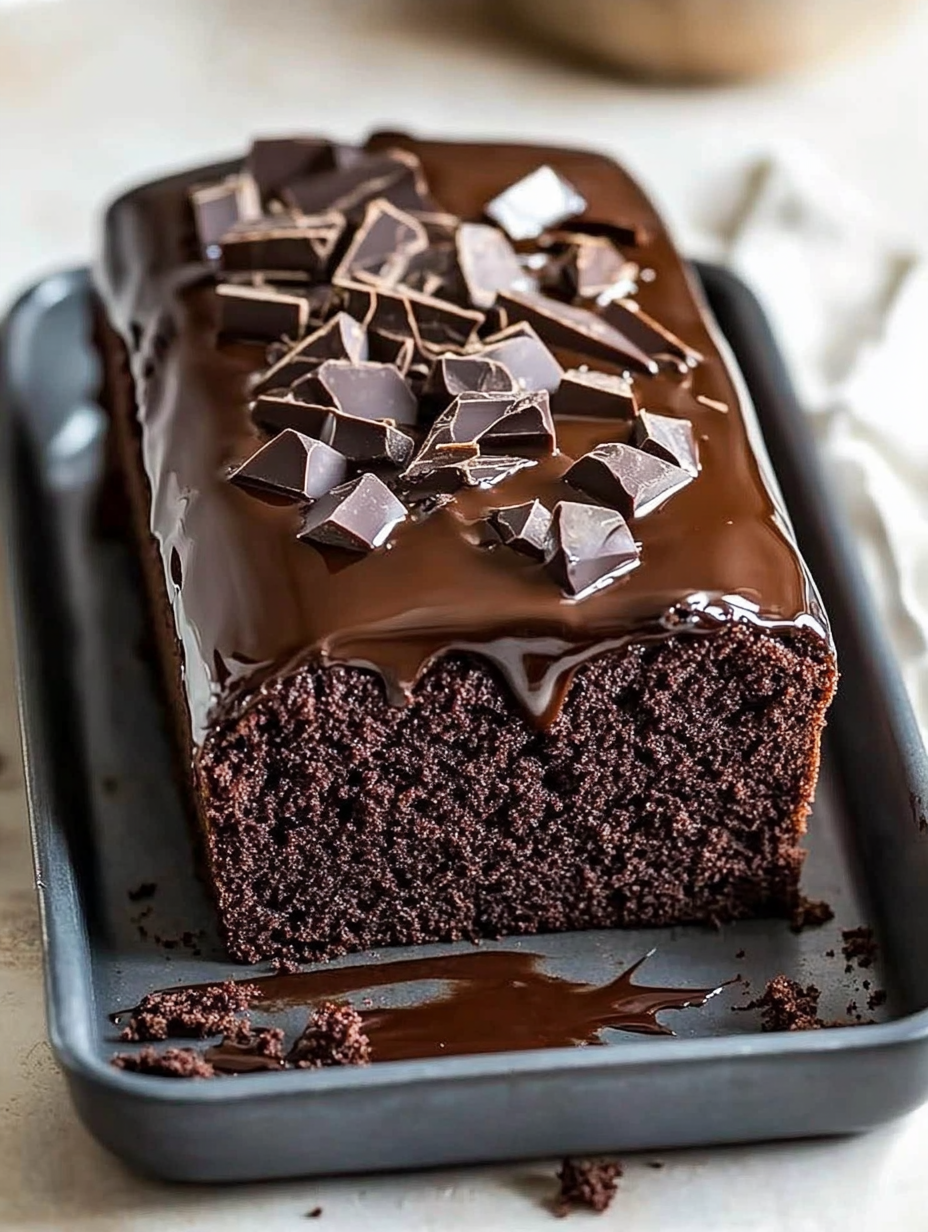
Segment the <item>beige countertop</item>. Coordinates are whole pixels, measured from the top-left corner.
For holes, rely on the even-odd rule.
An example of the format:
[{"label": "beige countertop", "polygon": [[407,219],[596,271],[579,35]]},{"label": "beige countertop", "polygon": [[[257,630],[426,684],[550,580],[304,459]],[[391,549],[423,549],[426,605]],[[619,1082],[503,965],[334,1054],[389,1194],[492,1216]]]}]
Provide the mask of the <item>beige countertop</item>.
[{"label": "beige countertop", "polygon": [[[895,37],[860,59],[787,81],[705,91],[649,90],[548,60],[529,45],[495,33],[466,0],[0,0],[0,297],[7,302],[36,275],[64,264],[85,262],[91,251],[100,201],[131,181],[240,148],[253,131],[308,129],[354,138],[372,126],[404,126],[438,134],[504,135],[598,146],[619,154],[653,191],[688,250],[712,254],[753,160],[786,142],[803,142],[872,199],[889,224],[928,247],[928,11],[915,16]],[[553,1189],[553,1162],[390,1177],[294,1182],[221,1189],[171,1187],[134,1177],[93,1142],[77,1122],[45,1039],[39,947],[16,728],[9,618],[0,608],[0,854],[0,1229],[118,1232],[302,1228],[304,1213],[321,1204],[320,1229],[539,1229],[552,1226],[540,1200]],[[928,1106],[896,1125],[853,1140],[664,1154],[661,1172],[631,1159],[615,1207],[594,1226],[640,1232],[853,1232],[857,1229],[928,1230]]]}]

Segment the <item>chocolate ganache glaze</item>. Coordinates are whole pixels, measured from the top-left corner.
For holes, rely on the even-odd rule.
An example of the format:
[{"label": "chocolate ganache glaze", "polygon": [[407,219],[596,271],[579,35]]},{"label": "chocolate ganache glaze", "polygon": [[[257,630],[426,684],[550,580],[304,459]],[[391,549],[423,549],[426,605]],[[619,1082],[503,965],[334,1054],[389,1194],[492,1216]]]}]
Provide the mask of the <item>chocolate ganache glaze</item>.
[{"label": "chocolate ganache glaze", "polygon": [[[380,673],[391,699],[400,704],[430,661],[450,650],[472,651],[495,663],[532,720],[547,725],[556,717],[577,664],[633,640],[712,631],[735,619],[751,620],[777,632],[803,625],[828,638],[824,614],[778,496],[747,395],[697,289],[650,204],[624,170],[592,153],[525,146],[419,142],[399,134],[378,134],[367,145],[368,151],[406,150],[418,157],[435,207],[474,221],[509,187],[546,164],[586,203],[574,229],[621,237],[622,254],[639,269],[634,298],[643,315],[606,305],[597,311],[641,347],[658,337],[672,362],[619,362],[550,345],[564,369],[590,368],[629,377],[639,409],[692,423],[700,473],[686,476],[669,501],[628,520],[640,556],[637,566],[577,599],[565,594],[538,560],[514,550],[488,550],[481,529],[500,507],[585,500],[563,478],[577,460],[600,444],[640,444],[635,419],[558,414],[555,400],[556,447],[491,487],[466,486],[428,515],[401,520],[386,542],[362,554],[299,537],[306,508],[262,498],[227,478],[266,441],[250,412],[254,375],[269,367],[265,346],[219,336],[222,306],[215,285],[215,263],[203,257],[190,204],[190,187],[237,171],[240,163],[211,167],[138,188],[110,208],[99,284],[109,317],[126,342],[135,384],[143,461],[151,493],[151,530],[160,551],[184,663],[184,681],[193,740],[200,742],[218,702],[226,709],[246,702],[262,679],[290,670],[310,657],[365,667]],[[501,297],[511,320],[533,318],[538,303],[514,291]],[[574,267],[564,276],[595,282],[596,269]],[[274,310],[302,312],[283,298]]]}]

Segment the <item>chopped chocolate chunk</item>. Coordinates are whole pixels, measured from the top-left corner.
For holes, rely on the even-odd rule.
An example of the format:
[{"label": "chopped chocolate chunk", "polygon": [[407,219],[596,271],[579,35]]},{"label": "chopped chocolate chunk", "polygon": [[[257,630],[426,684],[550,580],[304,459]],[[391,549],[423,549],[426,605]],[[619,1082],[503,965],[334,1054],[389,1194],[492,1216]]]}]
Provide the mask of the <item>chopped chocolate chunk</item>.
[{"label": "chopped chocolate chunk", "polygon": [[571,501],[561,501],[554,507],[552,524],[553,546],[546,560],[547,568],[566,594],[575,598],[582,598],[604,587],[639,564],[639,549],[624,518],[617,512],[599,507]]},{"label": "chopped chocolate chunk", "polygon": [[518,454],[524,450],[553,452],[556,442],[555,430],[547,391],[541,390],[525,394],[513,400],[502,414],[479,434],[479,438],[482,448],[491,451],[504,447]]},{"label": "chopped chocolate chunk", "polygon": [[462,349],[471,343],[483,319],[481,312],[460,307],[436,297],[404,288],[400,289],[375,288],[359,284],[343,284],[348,311],[369,329],[411,336],[416,342],[433,347],[437,351]]},{"label": "chopped chocolate chunk", "polygon": [[693,476],[681,468],[628,445],[609,442],[597,446],[575,462],[563,476],[564,480],[588,495],[618,510],[627,518],[640,518],[655,510],[692,481]]},{"label": "chopped chocolate chunk", "polygon": [[638,449],[680,467],[694,477],[698,475],[700,467],[697,445],[691,422],[686,419],[680,419],[642,410],[635,422],[632,441]]},{"label": "chopped chocolate chunk", "polygon": [[510,243],[498,229],[484,224],[463,222],[459,227],[456,238],[458,262],[470,300],[478,308],[485,309],[494,305],[499,289],[531,285],[531,281],[522,268]]},{"label": "chopped chocolate chunk", "polygon": [[569,235],[566,242],[555,250],[546,264],[542,276],[542,285],[545,290],[570,299],[595,299],[606,292],[616,298],[620,295],[628,295],[634,290],[638,269],[611,241],[604,237],[588,236],[578,233]]},{"label": "chopped chocolate chunk", "polygon": [[545,231],[583,213],[587,203],[574,186],[549,166],[543,164],[533,172],[512,184],[485,206],[485,214],[500,226],[515,241],[535,239]]},{"label": "chopped chocolate chunk", "polygon": [[418,159],[406,151],[393,150],[381,153],[353,152],[351,160],[332,170],[291,180],[281,189],[280,196],[285,206],[311,215],[326,210],[338,210],[354,221],[361,218],[368,203],[376,198],[382,198],[404,210],[431,210],[434,205],[424,181]]},{"label": "chopped chocolate chunk", "polygon": [[222,338],[255,341],[273,341],[283,336],[295,341],[304,335],[309,321],[309,301],[302,296],[287,294],[269,289],[233,284],[222,284],[216,287],[220,307],[219,333]]},{"label": "chopped chocolate chunk", "polygon": [[417,401],[401,373],[392,364],[372,362],[355,363],[345,360],[326,360],[307,376],[300,379],[293,388],[293,395],[303,400],[320,405],[331,405],[351,417],[368,420],[383,419],[400,424],[415,424],[418,412]]},{"label": "chopped chocolate chunk", "polygon": [[452,441],[446,432],[432,430],[413,461],[401,475],[400,480],[405,488],[418,489],[428,494],[451,493],[462,487],[493,487],[534,462],[532,458],[489,455],[482,454],[479,445],[473,441]]},{"label": "chopped chocolate chunk", "polygon": [[383,545],[397,525],[406,518],[406,509],[385,484],[373,473],[367,473],[333,490],[312,505],[305,516],[298,538],[356,551],[368,551]]},{"label": "chopped chocolate chunk", "polygon": [[264,272],[270,275],[295,271],[318,280],[324,276],[332,253],[345,227],[345,217],[337,212],[310,218],[296,220],[274,217],[234,227],[223,236],[221,242],[220,268],[227,273]]},{"label": "chopped chocolate chunk", "polygon": [[258,991],[255,985],[228,980],[223,983],[157,991],[146,995],[132,1011],[120,1038],[126,1041],[148,1041],[187,1036],[200,1038],[233,1030],[239,1014],[246,1010]]},{"label": "chopped chocolate chunk", "polygon": [[818,927],[834,918],[834,911],[827,902],[811,900],[800,894],[792,910],[790,920],[790,929],[795,933],[799,933],[808,927]]},{"label": "chopped chocolate chunk", "polygon": [[537,559],[544,559],[551,549],[551,534],[552,516],[550,511],[536,499],[522,504],[500,508],[493,511],[488,520],[500,541],[515,550]]},{"label": "chopped chocolate chunk", "polygon": [[518,386],[525,390],[547,390],[551,395],[556,391],[563,376],[563,369],[533,327],[527,323],[516,323],[485,339],[479,353],[482,358],[495,360],[506,368]]},{"label": "chopped chocolate chunk", "polygon": [[333,408],[319,435],[320,439],[342,453],[353,462],[380,464],[398,468],[407,465],[416,447],[413,438],[390,422],[383,420],[368,420],[345,414]]},{"label": "chopped chocolate chunk", "polygon": [[320,440],[309,437],[291,429],[285,429],[263,446],[229,476],[231,482],[248,489],[288,496],[297,500],[316,499],[345,481],[347,477],[347,460],[343,455]]},{"label": "chopped chocolate chunk", "polygon": [[303,1032],[294,1044],[286,1061],[297,1068],[318,1068],[336,1066],[365,1065],[370,1062],[370,1042],[363,1030],[363,1021],[360,1014],[350,1006],[327,1002],[312,1012]]},{"label": "chopped chocolate chunk", "polygon": [[603,318],[643,352],[652,358],[665,355],[693,367],[703,361],[703,356],[642,310],[635,300],[626,299],[609,299],[601,308]]},{"label": "chopped chocolate chunk", "polygon": [[427,249],[429,242],[425,228],[414,216],[399,209],[386,200],[377,199],[367,205],[363,221],[333,275],[334,284],[371,281],[379,285],[393,286],[403,278],[411,257]]},{"label": "chopped chocolate chunk", "polygon": [[321,439],[332,412],[332,406],[321,406],[303,401],[290,392],[285,395],[268,394],[259,396],[251,408],[253,420],[263,428],[272,432],[278,432],[289,428],[304,435]]},{"label": "chopped chocolate chunk", "polygon": [[744,1006],[744,1010],[761,1009],[762,1030],[768,1032],[806,1030],[823,1028],[824,1024],[818,1013],[821,991],[814,985],[803,986],[796,981],[781,974],[767,982],[763,995]]},{"label": "chopped chocolate chunk", "polygon": [[505,447],[510,449],[553,450],[555,443],[555,433],[547,392],[543,390],[513,397],[511,393],[467,392],[457,396],[435,422],[420,452],[420,457],[430,455],[435,448],[470,443],[481,446],[488,452]]},{"label": "chopped chocolate chunk", "polygon": [[554,1213],[560,1217],[566,1216],[574,1206],[586,1207],[598,1213],[604,1212],[611,1204],[617,1191],[618,1180],[622,1175],[622,1166],[614,1162],[565,1158],[556,1175],[561,1187],[553,1205]]},{"label": "chopped chocolate chunk", "polygon": [[634,419],[638,411],[637,402],[631,382],[621,376],[588,369],[567,369],[550,404],[555,415],[601,418]]},{"label": "chopped chocolate chunk", "polygon": [[252,388],[254,392],[288,387],[301,378],[308,375],[321,363],[329,359],[340,359],[360,363],[368,359],[368,338],[363,327],[345,312],[339,312],[323,325],[287,351],[260,376]]},{"label": "chopped chocolate chunk", "polygon": [[264,202],[279,198],[281,189],[291,182],[303,178],[323,169],[329,170],[333,164],[331,143],[323,139],[308,137],[289,137],[283,138],[256,139],[252,144],[245,166],[254,179]]},{"label": "chopped chocolate chunk", "polygon": [[224,234],[236,224],[261,217],[261,206],[256,185],[249,175],[240,173],[228,177],[219,183],[199,186],[192,188],[189,195],[200,245],[206,255],[213,257],[218,256],[218,246]]},{"label": "chopped chocolate chunk", "polygon": [[443,408],[456,397],[467,392],[496,393],[514,393],[518,390],[513,376],[503,364],[484,355],[465,356],[445,355],[434,361],[423,389],[423,398],[428,402]]},{"label": "chopped chocolate chunk", "polygon": [[522,321],[531,324],[546,343],[556,347],[563,347],[594,358],[600,358],[613,363],[627,364],[652,374],[657,371],[657,363],[634,342],[602,317],[585,308],[567,304],[537,293],[509,289],[499,291],[499,301],[513,321]]},{"label": "chopped chocolate chunk", "polygon": [[865,968],[872,966],[877,953],[878,947],[872,929],[865,926],[842,931],[842,952],[848,963],[855,962],[858,967]]},{"label": "chopped chocolate chunk", "polygon": [[197,1049],[186,1047],[158,1050],[149,1046],[136,1053],[117,1053],[111,1058],[111,1063],[115,1068],[146,1075],[190,1079],[215,1077],[216,1070]]},{"label": "chopped chocolate chunk", "polygon": [[369,357],[371,361],[392,364],[404,377],[409,371],[416,353],[415,341],[411,338],[383,331],[372,330],[368,335]]}]

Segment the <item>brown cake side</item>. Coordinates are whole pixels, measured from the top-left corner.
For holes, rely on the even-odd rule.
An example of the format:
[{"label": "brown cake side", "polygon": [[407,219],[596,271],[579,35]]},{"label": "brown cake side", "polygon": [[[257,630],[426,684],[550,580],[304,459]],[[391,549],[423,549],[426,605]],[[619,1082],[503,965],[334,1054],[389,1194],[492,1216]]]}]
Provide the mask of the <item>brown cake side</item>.
[{"label": "brown cake side", "polygon": [[[147,344],[129,343],[135,369],[130,375],[123,342],[107,325],[101,329],[109,402],[128,484],[185,773],[188,769],[211,881],[230,950],[239,960],[324,958],[371,946],[583,928],[711,921],[788,909],[795,899],[802,856],[800,843],[817,775],[821,729],[835,683],[834,655],[818,621],[796,598],[803,568],[796,562],[788,596],[770,620],[737,619],[646,628],[639,637],[618,621],[613,649],[606,629],[597,654],[585,651],[549,726],[531,722],[510,681],[484,656],[451,646],[418,676],[405,705],[395,705],[378,672],[304,651],[288,655],[283,633],[274,668],[248,676],[249,658],[209,649],[185,628],[176,601],[194,574],[203,594],[206,566],[171,549],[164,534],[163,473],[153,472],[135,402],[158,404],[159,352],[187,348],[187,375],[208,382],[209,351],[202,351],[199,290],[178,317],[160,284],[162,268],[149,272]],[[214,703],[206,723],[192,672],[211,675]],[[265,600],[284,603],[279,627],[306,608],[280,590]],[[790,543],[755,542],[774,559],[799,561]],[[240,380],[256,363],[233,358],[223,380]],[[736,567],[760,577],[766,564],[743,554]],[[237,590],[226,574],[213,572],[224,603]],[[715,550],[710,567],[725,574],[724,555]],[[733,482],[744,483],[740,460],[732,465]]]}]

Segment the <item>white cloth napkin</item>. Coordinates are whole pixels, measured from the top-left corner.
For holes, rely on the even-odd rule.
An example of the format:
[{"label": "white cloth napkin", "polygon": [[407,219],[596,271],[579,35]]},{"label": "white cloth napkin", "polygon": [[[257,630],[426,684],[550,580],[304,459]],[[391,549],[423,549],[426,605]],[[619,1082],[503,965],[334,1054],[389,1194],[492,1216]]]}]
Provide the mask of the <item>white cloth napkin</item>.
[{"label": "white cloth napkin", "polygon": [[765,163],[751,179],[748,201],[729,244],[726,261],[756,291],[768,311],[803,402],[811,417],[844,501],[880,613],[894,643],[923,734],[928,738],[928,378],[922,375],[928,367],[928,258],[884,229],[851,189],[826,171],[809,151],[791,150]]}]

